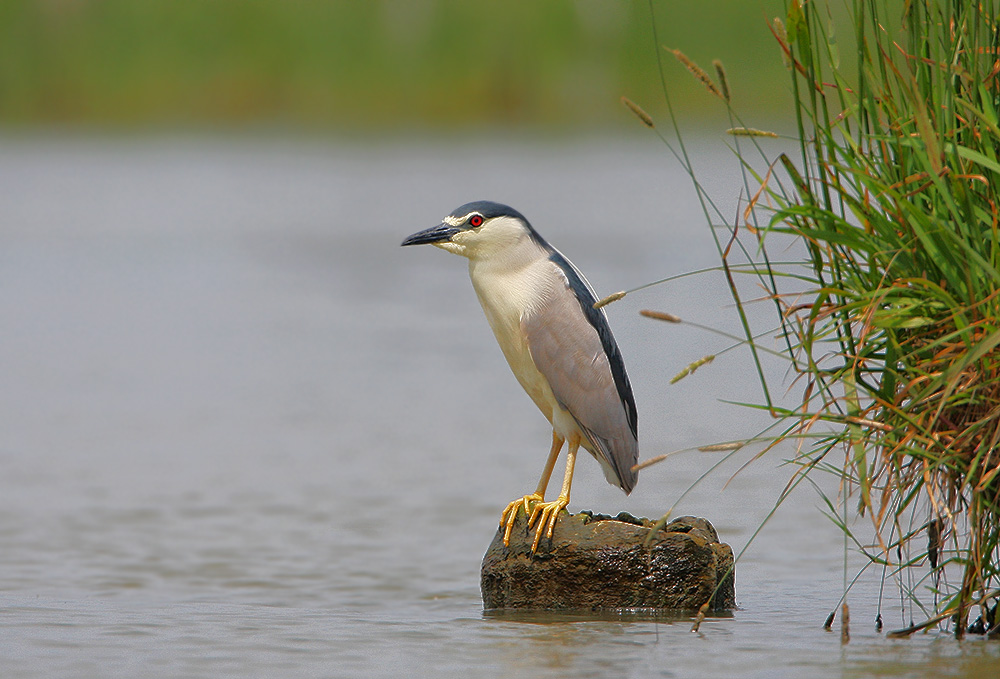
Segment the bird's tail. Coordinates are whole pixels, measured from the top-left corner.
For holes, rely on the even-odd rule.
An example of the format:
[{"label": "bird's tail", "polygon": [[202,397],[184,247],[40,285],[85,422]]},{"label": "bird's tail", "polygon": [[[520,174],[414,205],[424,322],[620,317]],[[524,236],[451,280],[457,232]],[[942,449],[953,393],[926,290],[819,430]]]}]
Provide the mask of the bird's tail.
[{"label": "bird's tail", "polygon": [[638,472],[634,468],[638,461],[638,448],[637,441],[631,437],[626,440],[608,440],[588,430],[586,432],[593,448],[587,447],[601,465],[608,482],[621,488],[628,496],[637,484]]}]

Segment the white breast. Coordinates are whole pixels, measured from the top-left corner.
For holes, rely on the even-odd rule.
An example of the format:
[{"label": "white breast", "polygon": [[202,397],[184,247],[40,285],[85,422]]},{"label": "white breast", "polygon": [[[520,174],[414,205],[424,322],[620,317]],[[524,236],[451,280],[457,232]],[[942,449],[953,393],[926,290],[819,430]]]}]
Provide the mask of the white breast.
[{"label": "white breast", "polygon": [[559,269],[545,256],[538,256],[527,262],[470,260],[470,276],[482,308],[512,371],[521,385],[551,423],[553,419],[553,411],[559,407],[546,379],[536,368],[521,330],[521,320],[524,315],[531,313],[538,303],[552,293],[553,275]]}]

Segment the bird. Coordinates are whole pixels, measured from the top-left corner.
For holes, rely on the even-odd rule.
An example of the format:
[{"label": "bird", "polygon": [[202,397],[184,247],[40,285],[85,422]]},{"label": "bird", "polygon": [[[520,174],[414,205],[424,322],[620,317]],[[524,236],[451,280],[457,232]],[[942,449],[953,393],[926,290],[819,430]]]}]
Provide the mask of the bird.
[{"label": "bird", "polygon": [[[512,207],[488,200],[465,203],[444,217],[439,225],[414,233],[403,240],[401,246],[428,244],[467,258],[471,282],[490,326],[514,376],[552,426],[552,444],[536,491],[510,502],[501,514],[500,528],[504,530],[503,543],[507,547],[520,508],[528,518],[528,531],[536,529],[530,553],[535,554],[543,534],[550,540],[559,513],[568,506],[577,453],[581,446],[599,462],[608,481],[630,495],[639,476],[634,467],[638,460],[637,409],[625,365],[603,309],[595,308],[597,297],[584,275],[534,229],[527,219]],[[549,480],[564,444],[568,445],[562,490],[555,500],[544,501]]]}]

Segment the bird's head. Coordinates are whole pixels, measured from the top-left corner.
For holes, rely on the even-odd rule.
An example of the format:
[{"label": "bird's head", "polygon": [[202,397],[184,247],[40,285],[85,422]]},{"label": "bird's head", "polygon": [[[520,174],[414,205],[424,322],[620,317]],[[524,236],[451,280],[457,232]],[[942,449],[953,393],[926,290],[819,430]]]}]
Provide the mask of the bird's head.
[{"label": "bird's head", "polygon": [[483,259],[499,253],[528,239],[541,244],[541,239],[523,216],[517,210],[505,205],[489,201],[476,201],[461,206],[445,216],[439,225],[410,235],[402,242],[403,246],[422,244],[431,244],[448,251],[472,259]]}]

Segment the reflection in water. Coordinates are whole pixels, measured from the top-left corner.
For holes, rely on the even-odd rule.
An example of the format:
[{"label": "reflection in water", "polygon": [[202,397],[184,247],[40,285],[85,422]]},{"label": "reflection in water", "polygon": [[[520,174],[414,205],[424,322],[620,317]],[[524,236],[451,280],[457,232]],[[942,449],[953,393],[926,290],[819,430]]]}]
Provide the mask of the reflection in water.
[{"label": "reflection in water", "polygon": [[[556,611],[511,609],[513,610],[488,610],[483,612],[484,618],[523,623],[530,623],[540,625],[551,625],[571,623],[600,621],[609,622],[656,622],[669,624],[686,621],[692,624],[696,616],[682,611],[669,611],[654,609],[641,609]],[[731,618],[733,614],[729,612],[713,613],[709,618]]]},{"label": "reflection in water", "polygon": [[[837,533],[803,492],[776,516],[737,568],[739,610],[730,618],[711,618],[692,636],[689,619],[575,618],[482,615],[478,587],[479,565],[506,501],[532,488],[547,450],[547,424],[513,381],[455,259],[438,252],[401,253],[398,241],[468,199],[491,198],[516,205],[587,273],[600,294],[715,263],[714,253],[686,180],[659,148],[627,141],[595,140],[562,145],[484,141],[452,146],[417,142],[367,148],[332,143],[164,138],[150,141],[5,140],[0,161],[0,464],[0,662],[4,676],[455,676],[511,674],[530,676],[859,676],[868,671],[917,676],[986,672],[1000,661],[997,645],[929,636],[891,643],[860,622],[873,617],[877,582],[862,582],[852,596],[853,642],[846,650],[819,626],[839,597],[841,550]],[[754,376],[735,351],[672,387],[668,378],[715,346],[713,336],[639,318],[639,308],[656,308],[737,332],[723,281],[707,275],[632,295],[607,309],[637,394],[641,457],[752,434],[766,424],[757,414],[720,403],[758,399]],[[725,540],[739,550],[768,512],[789,471],[766,459],[729,479],[754,451],[747,451],[688,495],[678,512],[709,517]],[[718,458],[693,452],[645,470],[630,498],[607,485],[592,459],[578,464],[572,508],[657,517]],[[706,176],[725,180],[724,158],[703,155]]]}]

